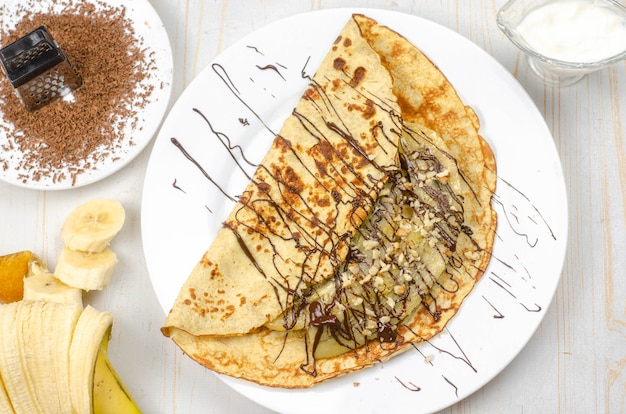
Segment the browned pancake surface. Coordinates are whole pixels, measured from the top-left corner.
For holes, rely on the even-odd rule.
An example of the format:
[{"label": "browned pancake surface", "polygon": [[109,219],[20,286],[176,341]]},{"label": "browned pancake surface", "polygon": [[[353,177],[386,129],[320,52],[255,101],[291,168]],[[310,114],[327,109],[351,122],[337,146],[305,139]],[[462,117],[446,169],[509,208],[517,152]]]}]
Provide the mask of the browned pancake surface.
[{"label": "browned pancake surface", "polygon": [[196,335],[239,335],[247,333],[275,318],[305,290],[332,277],[334,270],[345,258],[349,241],[371,209],[376,199],[378,188],[386,178],[385,169],[395,167],[400,133],[399,110],[391,89],[391,77],[381,65],[379,57],[358,34],[356,24],[351,20],[332,47],[294,111],[288,118],[265,158],[216,237],[185,283],[166,321],[164,333],[172,326]]},{"label": "browned pancake surface", "polygon": [[[479,122],[474,111],[463,103],[448,80],[426,56],[402,36],[362,15],[354,15],[347,25],[292,116],[288,119],[263,166],[218,238],[225,251],[210,249],[183,288],[164,330],[193,359],[213,370],[266,385],[287,388],[308,387],[325,380],[370,366],[409,349],[412,344],[435,336],[455,314],[484,271],[490,259],[494,236],[496,217],[490,202],[495,186],[495,159],[487,142],[478,134]],[[382,109],[401,112],[404,122],[404,134],[417,136],[461,177],[454,190],[463,202],[464,232],[458,235],[452,259],[431,290],[431,298],[405,319],[392,342],[373,341],[352,351],[333,357],[316,359],[312,357],[311,338],[316,332],[313,328],[288,331],[272,330],[264,326],[290,307],[307,288],[330,279],[347,252],[351,236],[342,239],[342,234],[353,234],[365,218],[385,177],[383,165],[397,163],[397,143],[392,136],[395,126],[391,117],[384,122],[387,127],[377,130],[367,118],[373,107],[379,116]],[[353,144],[340,139],[334,144],[318,138],[337,132],[337,125],[345,125],[352,137],[365,140],[359,147],[371,151],[376,167],[350,150]],[[335,95],[330,92],[356,78],[358,67],[365,67],[374,85],[364,87],[373,98],[363,101],[349,87],[345,95]],[[316,112],[325,107],[341,108],[335,99],[345,103],[349,109],[331,123],[310,121],[309,110]],[[274,214],[285,213],[286,221],[258,220],[264,202]],[[349,200],[352,207],[339,215],[330,200]],[[277,240],[291,240],[278,250],[274,241],[266,238],[267,234],[274,234]],[[329,65],[341,73],[331,76],[323,65]],[[338,195],[339,186],[347,184],[351,190]],[[303,207],[313,214],[305,218],[298,213]],[[360,169],[353,175],[346,161]],[[277,210],[274,197],[285,202]],[[312,162],[303,164],[300,157],[306,155]],[[369,172],[382,174],[363,179]],[[317,254],[309,257],[313,245]],[[400,109],[392,103],[396,97]],[[353,116],[356,107],[360,116]]]}]

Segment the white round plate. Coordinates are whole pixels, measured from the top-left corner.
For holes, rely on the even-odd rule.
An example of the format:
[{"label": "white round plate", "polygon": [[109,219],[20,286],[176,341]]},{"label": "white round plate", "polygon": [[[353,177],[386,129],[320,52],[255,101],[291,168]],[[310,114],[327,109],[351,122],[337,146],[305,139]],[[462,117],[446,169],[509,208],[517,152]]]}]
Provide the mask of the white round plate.
[{"label": "white round plate", "polygon": [[[146,95],[143,107],[134,107],[136,122],[126,122],[120,133],[124,138],[109,155],[102,157],[89,169],[73,178],[71,174],[65,174],[66,178],[58,179],[51,177],[36,178],[19,168],[23,153],[17,148],[2,153],[0,160],[7,163],[8,169],[0,168],[0,180],[21,187],[42,190],[59,190],[80,187],[103,179],[120,170],[142,152],[156,134],[166,112],[171,94],[173,74],[173,61],[169,38],[160,18],[148,0],[87,0],[79,3],[93,3],[98,8],[104,6],[114,8],[122,6],[126,9],[126,17],[131,22],[136,38],[147,56],[154,62],[148,76],[138,85],[144,90],[153,89]],[[64,5],[78,4],[79,0],[50,1],[31,1],[28,5],[22,0],[9,0],[2,3],[0,10],[3,27],[9,29],[15,26],[25,12],[35,13],[52,11],[59,12],[63,10]],[[0,109],[0,148],[7,148],[10,138],[4,129],[13,130],[13,125],[5,119]]]},{"label": "white round plate", "polygon": [[321,406],[341,413],[388,412],[432,412],[454,404],[486,384],[516,356],[536,330],[550,304],[560,278],[567,243],[567,200],[560,162],[550,133],[535,105],[516,80],[489,55],[457,33],[416,16],[389,11],[362,9],[330,9],[291,17],[272,24],[244,38],[220,55],[191,83],[174,106],[157,137],[147,171],[142,202],[142,236],[150,277],[163,310],[168,312],[184,280],[210,244],[221,223],[233,205],[229,198],[240,194],[247,181],[239,168],[248,166],[239,153],[258,163],[307,84],[305,77],[313,73],[353,11],[361,12],[398,31],[425,52],[450,80],[466,104],[473,106],[482,122],[481,134],[488,140],[496,156],[499,176],[493,202],[499,217],[493,258],[486,272],[444,332],[432,340],[384,363],[304,390],[271,389],[241,380],[223,378],[230,386],[251,399],[274,410],[287,413],[319,413]]}]

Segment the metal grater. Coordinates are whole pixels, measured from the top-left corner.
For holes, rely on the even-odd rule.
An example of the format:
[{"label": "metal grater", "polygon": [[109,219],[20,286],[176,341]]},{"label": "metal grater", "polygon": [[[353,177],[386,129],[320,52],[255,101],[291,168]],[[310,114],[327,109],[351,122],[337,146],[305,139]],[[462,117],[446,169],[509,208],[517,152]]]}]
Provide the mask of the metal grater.
[{"label": "metal grater", "polygon": [[43,25],[0,50],[0,63],[5,73],[22,102],[30,112],[40,108],[80,87],[82,83],[80,76],[75,72],[66,55]]}]

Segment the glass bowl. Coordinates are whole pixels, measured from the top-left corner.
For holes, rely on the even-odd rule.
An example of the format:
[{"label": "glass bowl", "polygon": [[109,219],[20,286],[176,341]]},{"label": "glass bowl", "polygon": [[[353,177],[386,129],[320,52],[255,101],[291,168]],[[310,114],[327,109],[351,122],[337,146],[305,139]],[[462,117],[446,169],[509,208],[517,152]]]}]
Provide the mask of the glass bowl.
[{"label": "glass bowl", "polygon": [[[535,9],[560,0],[510,0],[497,11],[497,25],[515,46],[524,52],[528,65],[536,75],[547,83],[562,86],[572,85],[590,73],[626,59],[626,43],[624,46],[624,50],[620,53],[601,60],[572,62],[555,59],[540,53],[529,45],[517,29],[518,24],[527,16],[529,12]],[[626,8],[615,0],[590,0],[593,4],[602,6],[622,17],[626,25]]]}]

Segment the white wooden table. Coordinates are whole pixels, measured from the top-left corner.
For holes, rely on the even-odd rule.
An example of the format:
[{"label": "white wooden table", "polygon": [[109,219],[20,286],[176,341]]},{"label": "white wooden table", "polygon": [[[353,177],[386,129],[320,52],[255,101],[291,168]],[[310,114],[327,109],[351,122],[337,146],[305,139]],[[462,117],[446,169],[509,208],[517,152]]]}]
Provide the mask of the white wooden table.
[{"label": "white wooden table", "polygon": [[[468,1],[464,0],[362,0],[358,6],[390,9],[418,15],[458,32],[488,52],[518,79],[545,117],[561,157],[569,198],[569,246],[561,281],[553,301],[539,329],[518,357],[494,380],[468,398],[447,409],[444,413],[626,413],[626,186],[626,63],[593,74],[576,85],[561,89],[540,83],[529,71],[521,56],[495,25],[496,12],[505,0]],[[260,413],[271,412],[226,387],[216,376],[187,359],[159,330],[165,317],[151,286],[143,254],[140,227],[140,210],[142,183],[150,153],[150,147],[121,171],[104,180],[85,187],[57,192],[26,190],[0,182],[0,255],[24,249],[33,250],[53,266],[61,246],[59,234],[64,218],[77,204],[94,197],[120,198],[127,210],[127,223],[114,242],[120,261],[113,284],[104,291],[87,294],[86,302],[114,314],[115,322],[110,350],[112,361],[145,413]],[[283,17],[322,8],[354,6],[352,1],[256,0],[241,1],[151,0],[170,36],[175,64],[172,104],[188,84],[217,54],[245,35]]]}]

